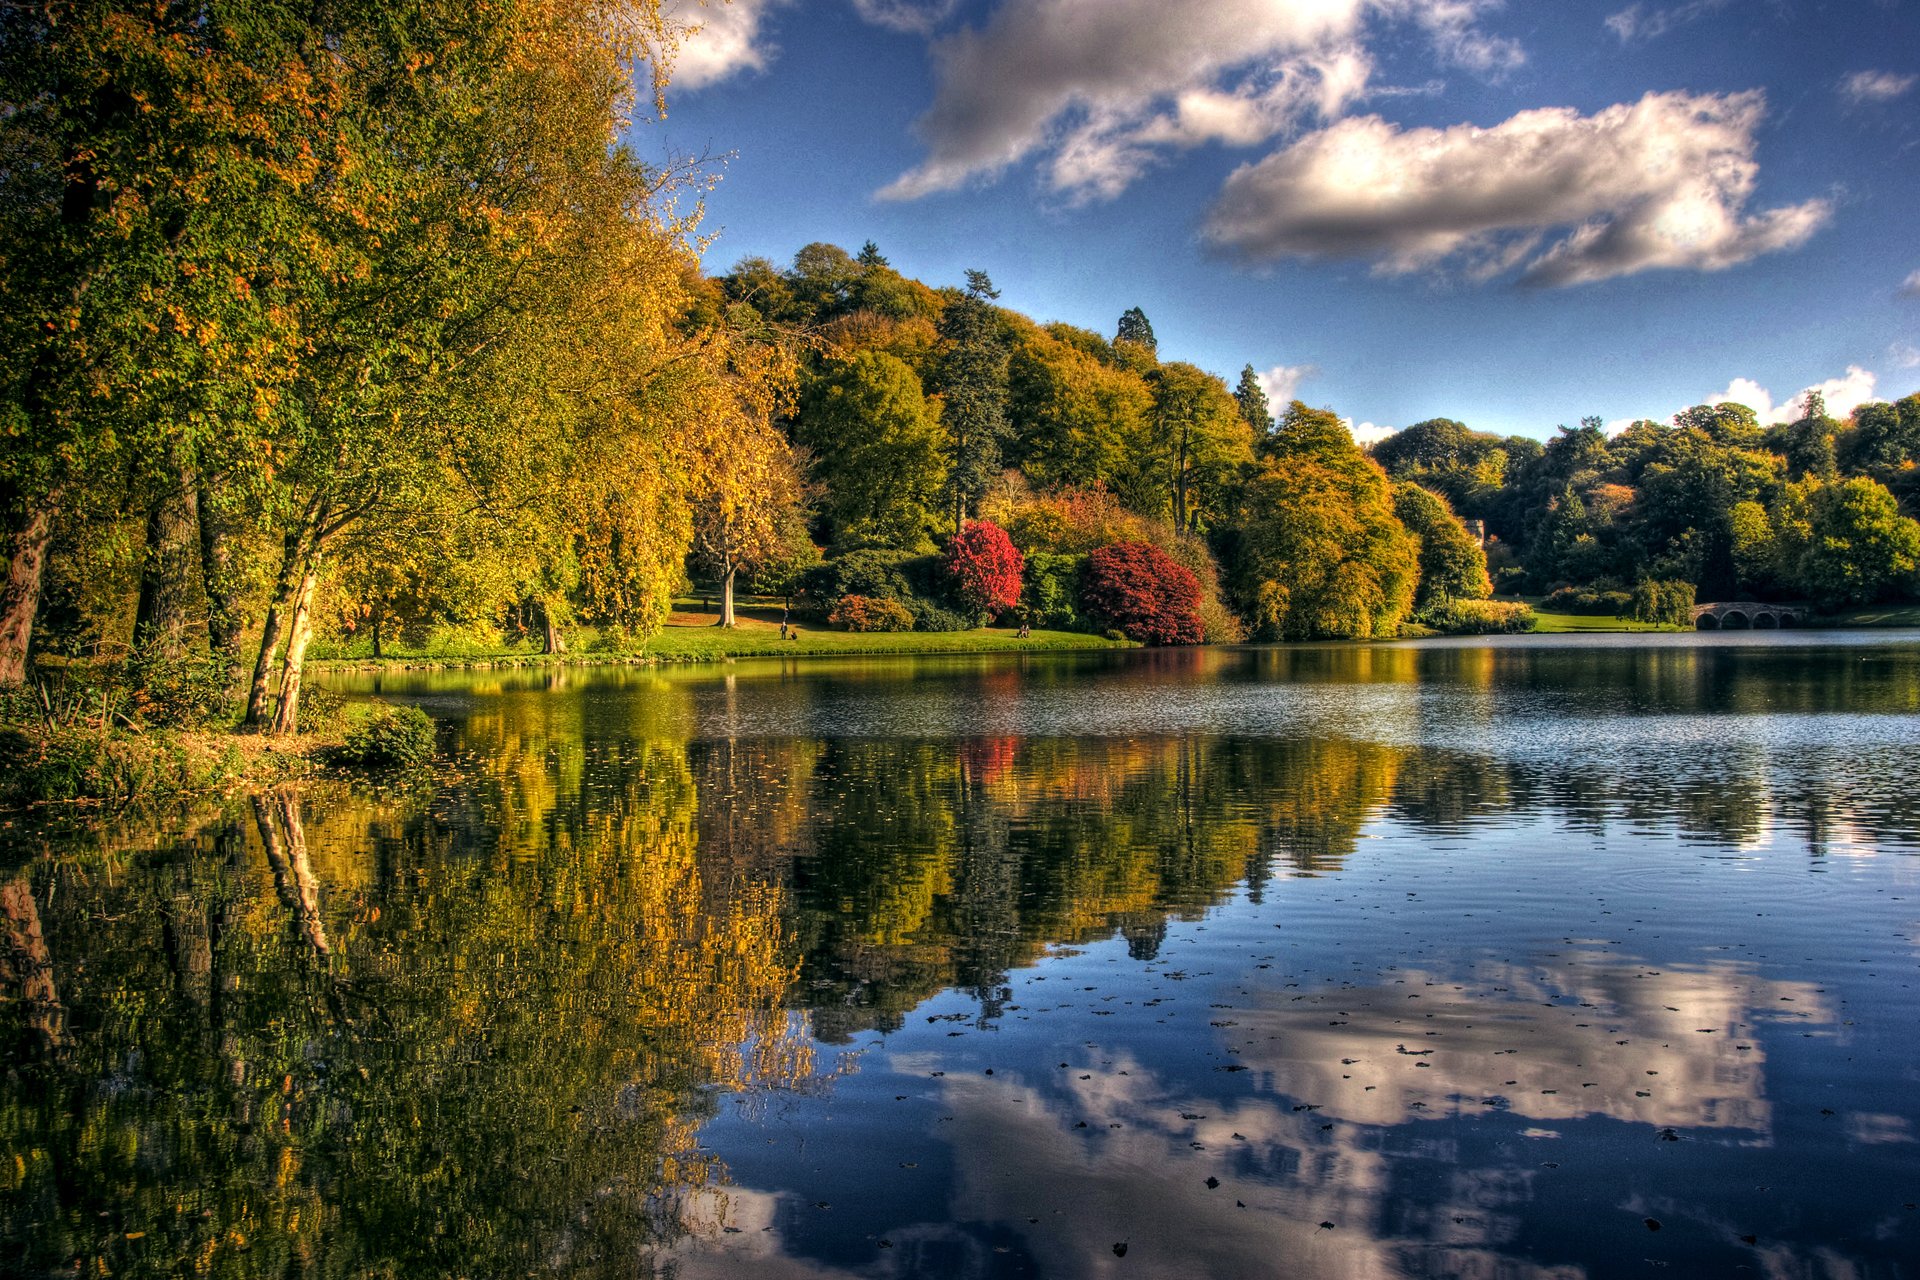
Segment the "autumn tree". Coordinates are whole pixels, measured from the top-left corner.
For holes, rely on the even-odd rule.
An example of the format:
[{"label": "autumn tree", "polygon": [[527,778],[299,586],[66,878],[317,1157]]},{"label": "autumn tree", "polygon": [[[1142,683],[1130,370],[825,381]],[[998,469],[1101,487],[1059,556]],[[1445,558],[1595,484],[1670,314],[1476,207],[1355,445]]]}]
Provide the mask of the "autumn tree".
[{"label": "autumn tree", "polygon": [[1235,576],[1244,611],[1258,634],[1271,639],[1366,638],[1394,634],[1412,606],[1419,572],[1419,544],[1394,515],[1390,485],[1379,466],[1360,452],[1336,414],[1292,402],[1244,493],[1240,522],[1243,540]]},{"label": "autumn tree", "polygon": [[793,372],[791,360],[778,348],[743,346],[718,334],[709,336],[708,358],[718,364],[696,415],[701,465],[692,468],[694,557],[719,581],[721,597],[719,627],[735,626],[734,595],[736,576],[769,565],[789,549],[785,538],[806,498],[808,486],[792,447],[772,419],[790,404]]},{"label": "autumn tree", "polygon": [[954,595],[961,605],[976,615],[996,615],[1013,607],[1020,600],[1024,559],[1002,528],[988,521],[969,521],[952,540],[946,552],[945,567],[952,582]]},{"label": "autumn tree", "polygon": [[1154,644],[1198,644],[1204,636],[1200,615],[1201,589],[1195,576],[1148,542],[1124,542],[1097,549],[1089,555],[1083,588],[1083,602],[1089,615],[1139,642]]}]

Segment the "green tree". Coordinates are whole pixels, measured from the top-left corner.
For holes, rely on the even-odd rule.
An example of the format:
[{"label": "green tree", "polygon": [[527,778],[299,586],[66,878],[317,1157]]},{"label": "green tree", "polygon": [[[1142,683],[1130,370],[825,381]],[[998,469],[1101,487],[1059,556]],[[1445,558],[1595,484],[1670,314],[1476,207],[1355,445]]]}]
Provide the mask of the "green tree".
[{"label": "green tree", "polygon": [[1442,497],[1413,484],[1401,481],[1392,485],[1394,513],[1401,522],[1419,541],[1420,576],[1414,606],[1421,611],[1453,599],[1483,599],[1492,594],[1484,549],[1478,541],[1471,537]]},{"label": "green tree", "polygon": [[1142,309],[1136,306],[1129,309],[1119,317],[1114,341],[1130,343],[1148,352],[1157,353],[1157,340],[1150,322]]},{"label": "green tree", "polygon": [[1268,397],[1258,375],[1252,365],[1244,366],[1234,393],[1241,417],[1257,441],[1276,428]]},{"label": "green tree", "polygon": [[1081,487],[1111,482],[1125,466],[1128,448],[1142,436],[1152,408],[1152,394],[1143,378],[1050,331],[1037,329],[1022,335],[1010,358],[1008,415],[1014,429],[1007,460],[1020,468],[1031,485],[1042,492],[1064,486]]},{"label": "green tree", "polygon": [[1390,483],[1378,465],[1359,451],[1336,414],[1292,402],[1244,493],[1241,515],[1242,543],[1234,577],[1243,608],[1257,634],[1269,639],[1364,638],[1394,634],[1412,606],[1419,573],[1419,544],[1394,515]]},{"label": "green tree", "polygon": [[965,525],[1001,469],[1002,449],[1011,431],[1007,416],[1009,351],[1000,316],[991,301],[999,296],[986,272],[969,269],[965,291],[949,301],[939,323],[940,357],[936,386],[941,399],[941,419],[947,435],[947,466],[942,497],[955,532]]},{"label": "green tree", "polygon": [[935,505],[946,483],[948,442],[934,406],[929,403],[914,372],[898,358],[869,350],[833,364],[803,394],[798,426],[799,440],[816,453],[815,475],[824,488],[823,506],[835,545],[878,545],[914,550],[930,550]]},{"label": "green tree", "polygon": [[1916,592],[1916,566],[1920,566],[1920,523],[1900,515],[1893,495],[1880,483],[1862,476],[1830,484],[1809,480],[1787,487],[1776,521],[1780,564],[1794,586],[1823,609],[1845,608]]}]

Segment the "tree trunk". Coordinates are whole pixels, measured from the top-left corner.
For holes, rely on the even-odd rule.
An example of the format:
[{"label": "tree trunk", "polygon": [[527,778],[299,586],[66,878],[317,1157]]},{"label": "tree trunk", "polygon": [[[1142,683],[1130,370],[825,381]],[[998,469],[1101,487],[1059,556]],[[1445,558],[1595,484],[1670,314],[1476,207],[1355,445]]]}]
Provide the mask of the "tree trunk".
[{"label": "tree trunk", "polygon": [[383,658],[382,633],[382,622],[384,611],[380,605],[376,604],[373,608],[370,620],[370,627],[372,647],[372,656],[377,660]]},{"label": "tree trunk", "polygon": [[235,583],[237,551],[232,531],[218,509],[218,499],[211,482],[202,476],[198,488],[196,504],[198,514],[203,588],[206,603],[209,647],[215,657],[222,660],[226,671],[225,683],[230,690],[238,684],[242,673],[242,637],[244,626]]},{"label": "tree trunk", "polygon": [[0,688],[18,686],[25,681],[27,656],[38,608],[47,548],[52,535],[54,501],[50,499],[8,524],[6,552],[10,561],[5,581],[0,583]]},{"label": "tree trunk", "polygon": [[1188,428],[1183,423],[1176,448],[1174,487],[1175,528],[1183,533],[1188,532]]},{"label": "tree trunk", "polygon": [[721,612],[717,625],[723,628],[735,628],[736,618],[734,600],[734,585],[738,567],[730,562],[724,566],[721,577]]},{"label": "tree trunk", "polygon": [[148,512],[145,546],[133,637],[136,651],[147,651],[175,660],[187,651],[193,620],[194,557],[198,549],[200,524],[197,507],[197,488],[188,466],[176,463],[163,491]]},{"label": "tree trunk", "polygon": [[543,597],[537,601],[543,630],[543,653],[554,655],[563,654],[566,650],[564,636],[556,624],[552,610],[547,600]]},{"label": "tree trunk", "polygon": [[286,616],[286,606],[282,594],[277,591],[266,615],[250,688],[244,724],[249,728],[259,728],[266,718],[273,658],[284,633]]},{"label": "tree trunk", "polygon": [[305,652],[311,637],[311,609],[313,596],[317,585],[318,565],[310,561],[302,579],[295,601],[289,626],[286,652],[281,664],[280,695],[270,732],[274,736],[289,736],[296,732]]},{"label": "tree trunk", "polygon": [[303,569],[308,552],[304,535],[289,533],[285,540],[282,561],[270,599],[252,675],[244,723],[247,728],[258,729],[266,722],[271,691],[270,680],[275,653],[286,634],[288,620],[293,610],[295,585]]}]

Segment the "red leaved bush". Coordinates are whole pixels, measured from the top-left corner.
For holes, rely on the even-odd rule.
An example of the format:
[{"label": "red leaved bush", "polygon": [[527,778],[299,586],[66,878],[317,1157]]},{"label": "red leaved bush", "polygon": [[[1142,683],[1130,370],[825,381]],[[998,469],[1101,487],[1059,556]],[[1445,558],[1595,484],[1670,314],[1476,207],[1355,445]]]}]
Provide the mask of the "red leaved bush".
[{"label": "red leaved bush", "polygon": [[1091,552],[1083,588],[1083,604],[1088,613],[1134,640],[1152,644],[1198,644],[1204,639],[1200,611],[1202,596],[1199,582],[1193,573],[1150,544],[1143,542],[1120,542]]},{"label": "red leaved bush", "polygon": [[954,581],[954,595],[962,606],[976,613],[998,614],[1017,605],[1021,595],[1024,558],[1003,529],[990,521],[969,521],[951,541],[947,554],[947,568]]}]

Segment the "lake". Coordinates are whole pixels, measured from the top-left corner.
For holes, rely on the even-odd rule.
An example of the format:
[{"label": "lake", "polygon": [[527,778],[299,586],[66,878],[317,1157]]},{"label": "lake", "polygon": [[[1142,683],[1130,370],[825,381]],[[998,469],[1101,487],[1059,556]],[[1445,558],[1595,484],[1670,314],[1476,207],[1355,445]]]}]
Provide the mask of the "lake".
[{"label": "lake", "polygon": [[330,677],[334,689],[419,703],[440,721],[446,764],[430,783],[320,784],[79,830],[14,820],[0,867],[0,1271],[16,1275],[821,1277],[1915,1275],[1920,1247],[1920,632],[1632,636]]}]

